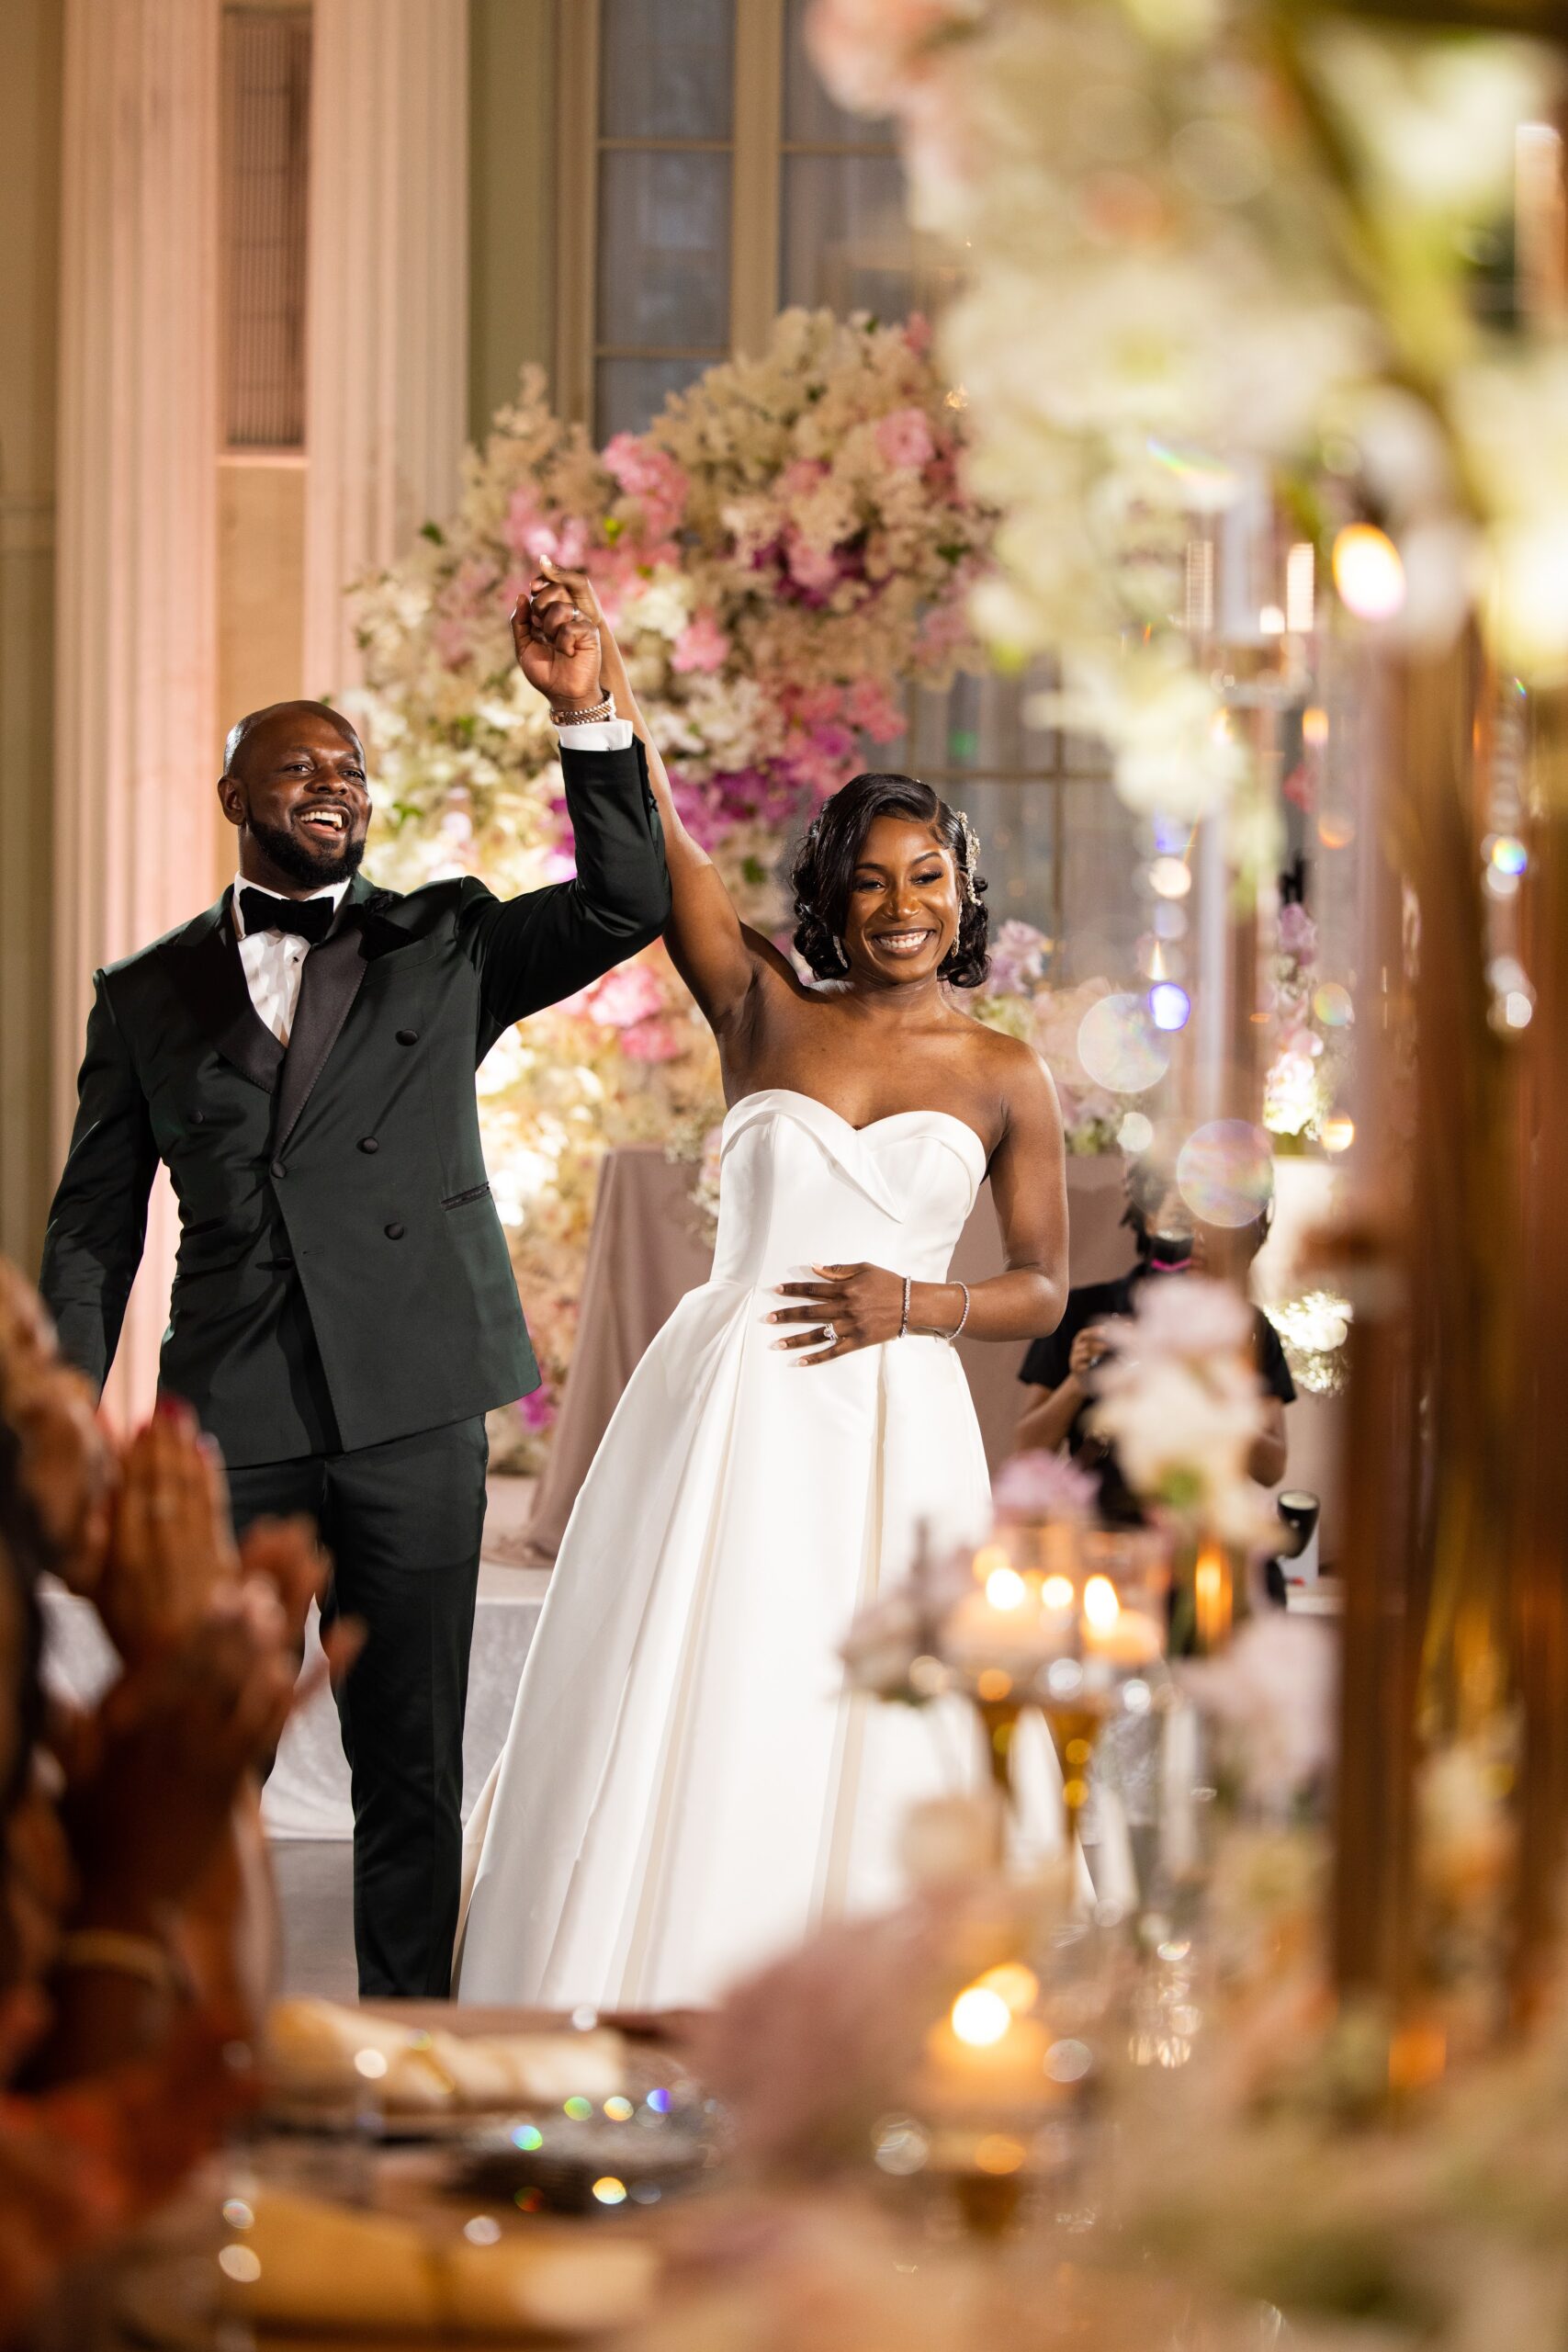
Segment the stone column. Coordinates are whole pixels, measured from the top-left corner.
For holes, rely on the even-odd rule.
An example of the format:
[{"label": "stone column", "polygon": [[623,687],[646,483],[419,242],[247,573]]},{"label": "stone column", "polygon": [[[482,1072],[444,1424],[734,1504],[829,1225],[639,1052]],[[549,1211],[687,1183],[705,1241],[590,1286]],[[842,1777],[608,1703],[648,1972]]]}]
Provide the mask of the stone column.
[{"label": "stone column", "polygon": [[[219,233],[218,164],[220,0],[66,0],[59,412],[53,1049],[57,1148],[64,1148],[94,968],[145,944],[210,901],[216,856],[215,563]],[[172,1266],[172,1203],[161,1182],[110,1396],[122,1413],[149,1403]]]},{"label": "stone column", "polygon": [[[328,697],[355,684],[361,673],[344,589],[355,579],[397,559],[428,518],[445,519],[456,502],[466,429],[468,351],[468,0],[315,0],[309,284],[305,635],[306,693]],[[539,237],[541,224],[519,219],[517,235]]]}]

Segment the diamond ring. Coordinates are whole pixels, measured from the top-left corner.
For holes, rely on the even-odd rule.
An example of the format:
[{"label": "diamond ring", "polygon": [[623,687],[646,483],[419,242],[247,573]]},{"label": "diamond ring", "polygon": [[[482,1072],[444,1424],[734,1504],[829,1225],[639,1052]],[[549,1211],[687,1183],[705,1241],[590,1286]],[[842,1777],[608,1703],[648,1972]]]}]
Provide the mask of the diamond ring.
[{"label": "diamond ring", "polygon": [[836,1343],[838,1336],[834,1324],[829,1321],[823,1326],[822,1337],[830,1345]]}]

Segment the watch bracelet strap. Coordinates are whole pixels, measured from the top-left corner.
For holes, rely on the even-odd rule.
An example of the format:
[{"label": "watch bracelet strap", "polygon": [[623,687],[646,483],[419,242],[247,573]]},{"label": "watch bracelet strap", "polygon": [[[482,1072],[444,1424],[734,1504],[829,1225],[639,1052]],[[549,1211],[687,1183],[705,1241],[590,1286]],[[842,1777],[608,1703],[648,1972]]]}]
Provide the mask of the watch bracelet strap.
[{"label": "watch bracelet strap", "polygon": [[616,717],[614,695],[604,695],[597,702],[583,708],[566,710],[551,707],[548,713],[551,723],[558,729],[574,726],[607,723]]}]

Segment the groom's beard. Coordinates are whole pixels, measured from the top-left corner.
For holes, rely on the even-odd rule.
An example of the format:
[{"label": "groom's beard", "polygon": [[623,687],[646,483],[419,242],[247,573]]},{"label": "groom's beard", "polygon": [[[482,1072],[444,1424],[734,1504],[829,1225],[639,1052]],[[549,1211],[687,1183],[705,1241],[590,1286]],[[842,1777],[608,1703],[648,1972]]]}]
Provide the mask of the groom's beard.
[{"label": "groom's beard", "polygon": [[366,841],[346,842],[338,853],[323,856],[306,848],[288,830],[271,826],[251,816],[247,820],[248,830],[276,869],[301,887],[312,889],[327,888],[352,878],[361,867],[366,847]]}]

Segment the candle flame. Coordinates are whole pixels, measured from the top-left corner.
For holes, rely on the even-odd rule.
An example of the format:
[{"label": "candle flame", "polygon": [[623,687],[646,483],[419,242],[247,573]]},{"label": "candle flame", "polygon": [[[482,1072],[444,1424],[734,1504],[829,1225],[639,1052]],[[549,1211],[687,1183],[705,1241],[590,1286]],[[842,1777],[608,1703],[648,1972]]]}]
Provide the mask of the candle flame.
[{"label": "candle flame", "polygon": [[960,2041],[972,2047],[989,2047],[1001,2040],[1011,2024],[1011,2010],[999,1993],[983,1984],[973,1984],[959,1995],[952,2005],[951,2018],[953,2032]]},{"label": "candle flame", "polygon": [[1089,1626],[1096,1634],[1103,1635],[1113,1630],[1121,1613],[1121,1605],[1114,1588],[1107,1577],[1096,1574],[1089,1579],[1084,1589],[1083,1611]]}]

